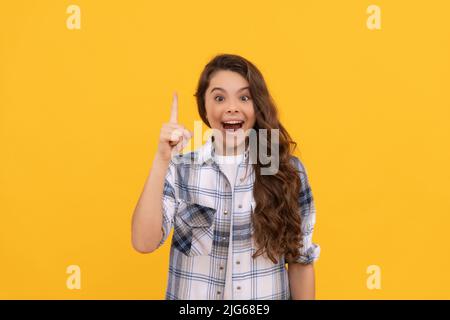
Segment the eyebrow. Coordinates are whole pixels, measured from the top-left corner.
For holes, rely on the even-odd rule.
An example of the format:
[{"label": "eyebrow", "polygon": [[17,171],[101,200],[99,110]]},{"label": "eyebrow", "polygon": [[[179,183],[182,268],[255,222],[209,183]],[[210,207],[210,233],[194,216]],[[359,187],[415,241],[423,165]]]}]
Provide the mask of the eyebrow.
[{"label": "eyebrow", "polygon": [[[226,90],[220,87],[215,87],[209,92],[211,93],[215,90],[220,90],[226,92]],[[248,87],[244,87],[238,90],[237,92],[244,91],[242,90],[249,89],[249,87],[247,86]]]}]

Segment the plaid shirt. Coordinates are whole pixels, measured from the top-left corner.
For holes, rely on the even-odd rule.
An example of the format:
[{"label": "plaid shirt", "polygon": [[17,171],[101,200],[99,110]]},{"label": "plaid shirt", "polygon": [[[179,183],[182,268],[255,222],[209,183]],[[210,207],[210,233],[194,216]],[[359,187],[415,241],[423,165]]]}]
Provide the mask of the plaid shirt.
[{"label": "plaid shirt", "polygon": [[[164,244],[173,226],[174,230],[171,245],[166,299],[201,300],[223,299],[227,266],[232,268],[232,285],[233,299],[291,299],[285,259],[281,257],[275,265],[264,253],[253,260],[252,256],[257,249],[252,234],[251,216],[256,204],[253,195],[253,185],[255,178],[253,166],[248,163],[249,151],[245,152],[244,160],[238,167],[235,187],[231,187],[226,177],[214,160],[214,148],[210,137],[203,146],[195,151],[181,155],[175,161],[171,160],[166,176],[163,194],[163,237],[159,245]],[[300,258],[296,262],[306,264],[311,263],[318,259],[321,247],[311,241],[315,222],[315,206],[305,169],[299,159],[293,156],[292,160],[300,171],[302,189],[299,195],[300,212],[302,218],[303,246],[300,250]],[[228,245],[232,235],[233,261],[228,262]],[[232,234],[229,233],[232,223]]]}]

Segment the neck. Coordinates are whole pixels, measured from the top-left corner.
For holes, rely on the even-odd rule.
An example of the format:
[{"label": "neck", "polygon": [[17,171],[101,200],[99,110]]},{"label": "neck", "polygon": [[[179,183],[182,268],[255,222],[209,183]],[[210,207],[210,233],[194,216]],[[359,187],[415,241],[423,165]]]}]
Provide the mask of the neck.
[{"label": "neck", "polygon": [[245,150],[245,143],[243,143],[239,145],[228,146],[224,144],[214,143],[215,151],[216,154],[222,156],[235,156],[244,154]]}]

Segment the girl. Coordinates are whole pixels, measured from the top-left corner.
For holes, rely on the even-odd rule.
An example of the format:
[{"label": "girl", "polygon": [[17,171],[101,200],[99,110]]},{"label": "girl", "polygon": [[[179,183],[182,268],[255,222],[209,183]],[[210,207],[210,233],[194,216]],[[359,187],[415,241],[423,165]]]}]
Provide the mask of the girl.
[{"label": "girl", "polygon": [[[315,207],[305,168],[300,160],[293,155],[296,145],[278,119],[277,110],[261,73],[251,62],[237,55],[223,54],[215,57],[206,65],[200,77],[195,95],[200,116],[205,124],[214,131],[211,137],[197,150],[174,157],[172,153],[181,151],[193,134],[177,122],[178,105],[176,94],[173,102],[170,121],[162,126],[158,148],[153,165],[133,214],[132,225],[132,245],[138,252],[147,253],[154,251],[164,243],[173,228],[166,299],[315,299],[314,263],[320,255],[320,246],[311,241],[315,222]],[[272,174],[263,174],[268,164],[259,157],[266,148],[271,160],[269,164],[277,163],[277,171]],[[256,144],[251,142],[249,132],[261,132],[264,128],[268,131],[267,135],[256,134]],[[278,141],[272,141],[271,131],[278,133]]]}]

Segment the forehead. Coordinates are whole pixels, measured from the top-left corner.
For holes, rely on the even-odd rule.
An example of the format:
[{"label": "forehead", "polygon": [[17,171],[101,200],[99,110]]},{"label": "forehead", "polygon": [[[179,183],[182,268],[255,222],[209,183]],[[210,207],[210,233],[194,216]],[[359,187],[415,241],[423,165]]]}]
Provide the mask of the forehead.
[{"label": "forehead", "polygon": [[215,87],[219,87],[225,90],[230,93],[239,91],[240,89],[249,85],[248,81],[242,76],[239,73],[228,70],[219,70],[213,74],[210,80],[209,89],[208,87],[208,92]]}]

